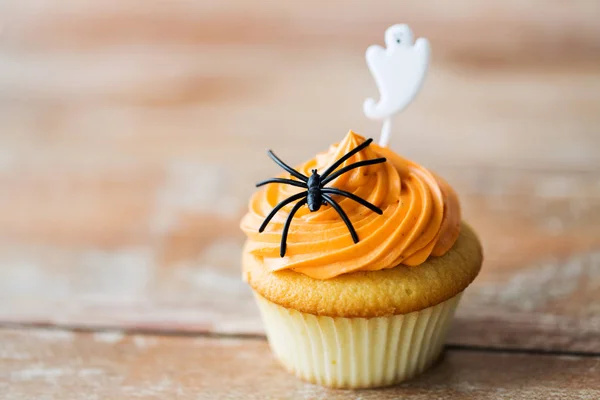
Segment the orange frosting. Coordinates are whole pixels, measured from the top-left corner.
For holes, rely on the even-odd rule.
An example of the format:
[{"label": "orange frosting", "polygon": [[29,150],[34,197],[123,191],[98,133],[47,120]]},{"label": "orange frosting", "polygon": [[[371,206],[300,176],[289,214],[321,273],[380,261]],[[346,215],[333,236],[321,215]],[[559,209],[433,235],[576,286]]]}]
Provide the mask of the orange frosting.
[{"label": "orange frosting", "polygon": [[[290,269],[317,279],[328,279],[345,273],[392,268],[400,264],[416,266],[424,262],[430,256],[442,256],[453,246],[459,235],[461,220],[460,206],[456,194],[447,183],[423,167],[399,156],[389,149],[372,144],[346,161],[340,168],[358,161],[384,157],[388,162],[357,168],[342,175],[326,185],[354,193],[382,209],[384,215],[379,215],[350,199],[339,196],[333,196],[347,214],[358,234],[359,242],[355,244],[345,224],[331,206],[324,206],[318,211],[312,212],[305,206],[298,211],[292,220],[287,241],[288,245],[285,257],[280,257],[279,252],[282,230],[293,203],[283,208],[273,219],[264,232],[259,233],[258,229],[268,214],[279,202],[304,189],[284,184],[270,184],[252,196],[249,203],[249,211],[242,220],[241,227],[248,237],[246,251],[263,261],[265,267],[272,271]],[[364,141],[363,137],[350,131],[340,144],[331,146],[328,152],[320,154],[295,169],[309,177],[312,169],[323,171],[338,159]],[[280,177],[295,179],[284,173]]]}]

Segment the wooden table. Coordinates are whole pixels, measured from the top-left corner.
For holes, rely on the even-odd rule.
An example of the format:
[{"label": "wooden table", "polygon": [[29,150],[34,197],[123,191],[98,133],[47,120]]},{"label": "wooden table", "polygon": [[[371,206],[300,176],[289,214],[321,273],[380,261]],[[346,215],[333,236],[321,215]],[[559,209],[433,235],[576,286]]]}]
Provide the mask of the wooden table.
[{"label": "wooden table", "polygon": [[[600,399],[600,28],[600,1],[491,2],[473,1],[437,2],[309,3],[303,6],[280,2],[65,2],[13,2],[0,10],[0,44],[0,397],[11,399],[279,399],[482,398],[549,399]],[[240,280],[239,255],[244,238],[237,226],[255,181],[277,172],[263,151],[270,146],[296,164],[338,140],[350,129],[375,136],[380,127],[361,116],[362,99],[377,94],[362,57],[366,46],[382,42],[383,29],[395,21],[408,21],[417,33],[431,38],[434,54],[431,73],[418,100],[397,120],[391,146],[400,153],[427,165],[449,180],[461,195],[465,216],[481,235],[487,257],[481,274],[465,294],[450,334],[444,359],[425,375],[394,388],[357,392],[328,390],[302,382],[284,372],[270,353],[250,291]]]}]

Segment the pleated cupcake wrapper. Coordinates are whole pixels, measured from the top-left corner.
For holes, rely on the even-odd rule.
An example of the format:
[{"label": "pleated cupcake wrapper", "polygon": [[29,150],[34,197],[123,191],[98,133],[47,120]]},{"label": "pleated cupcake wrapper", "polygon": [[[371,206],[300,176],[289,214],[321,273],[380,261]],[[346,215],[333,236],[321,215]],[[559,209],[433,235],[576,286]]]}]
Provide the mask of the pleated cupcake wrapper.
[{"label": "pleated cupcake wrapper", "polygon": [[432,365],[441,354],[449,325],[462,293],[437,305],[415,312],[386,317],[368,318],[349,318],[317,316],[282,307],[269,301],[255,293],[272,351],[285,367],[299,377],[313,383],[336,388],[366,388],[392,385],[413,377]]}]

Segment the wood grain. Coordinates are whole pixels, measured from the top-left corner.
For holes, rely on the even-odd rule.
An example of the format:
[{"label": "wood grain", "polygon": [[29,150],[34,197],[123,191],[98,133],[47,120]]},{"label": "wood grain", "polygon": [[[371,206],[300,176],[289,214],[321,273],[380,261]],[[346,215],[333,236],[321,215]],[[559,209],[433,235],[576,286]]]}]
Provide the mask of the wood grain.
[{"label": "wood grain", "polygon": [[378,2],[365,9],[364,2],[312,3],[310,8],[269,1],[250,5],[240,2],[86,2],[66,0],[52,3],[22,1],[2,4],[0,32],[0,322],[144,330],[263,334],[248,288],[239,281],[239,252],[244,238],[237,226],[255,181],[277,172],[263,152],[270,147],[295,164],[341,138],[349,128],[376,137],[380,124],[366,121],[361,112],[362,99],[377,93],[363,61],[366,45],[381,42],[384,28],[400,19],[410,23],[417,34],[431,38],[434,54],[431,72],[420,98],[397,120],[391,146],[400,153],[436,170],[459,190],[466,217],[481,235],[487,256],[483,272],[465,296],[449,339],[451,344],[488,347],[600,352],[600,139],[600,38],[597,1],[454,1],[451,8],[439,1]]},{"label": "wood grain", "polygon": [[[67,0],[0,2],[0,396],[15,399],[287,398],[324,399],[434,398],[599,399],[600,309],[600,47],[600,2],[595,0],[482,2],[477,0],[343,1],[290,3],[271,0],[256,2],[124,0],[117,2]],[[285,373],[271,357],[249,289],[239,280],[239,256],[244,237],[237,226],[255,181],[277,172],[263,152],[271,147],[294,165],[342,138],[348,129],[376,137],[381,125],[365,120],[360,108],[364,99],[378,94],[363,60],[366,46],[382,42],[385,27],[404,21],[432,42],[433,56],[429,77],[417,101],[395,121],[391,148],[437,171],[459,191],[466,218],[482,236],[486,259],[482,272],[466,293],[449,336],[450,349],[439,366],[420,378],[391,390],[351,392],[331,391],[301,382]],[[37,329],[41,324],[65,329]]]},{"label": "wood grain", "polygon": [[0,330],[0,389],[7,398],[58,398],[68,400],[97,398],[124,399],[185,398],[204,399],[393,399],[399,397],[413,399],[447,398],[460,399],[502,398],[535,400],[540,399],[594,399],[600,397],[600,383],[597,378],[600,358],[592,358],[454,351],[448,351],[441,363],[419,378],[396,387],[381,390],[343,391],[326,389],[303,382],[288,374],[277,364],[264,340],[196,337],[165,337],[146,335],[124,335],[118,332],[78,333],[56,330]]},{"label": "wood grain", "polygon": [[[42,168],[61,160],[88,164],[109,160],[117,165],[144,162],[163,164],[174,159],[198,159],[210,136],[219,136],[206,162],[217,164],[226,155],[255,162],[267,146],[293,150],[297,162],[339,139],[349,128],[374,136],[380,124],[366,121],[360,109],[364,98],[376,95],[376,89],[364,63],[364,51],[369,44],[382,43],[384,27],[401,19],[412,24],[417,34],[431,38],[433,47],[432,70],[421,96],[398,121],[392,143],[406,155],[430,164],[473,162],[501,166],[581,169],[600,169],[600,161],[594,150],[600,146],[597,127],[600,123],[600,31],[596,19],[600,6],[596,0],[523,2],[515,0],[489,4],[474,0],[458,0],[449,7],[438,1],[381,1],[366,8],[362,2],[337,2],[301,7],[270,1],[249,5],[242,2],[142,2],[131,0],[116,3],[64,0],[51,4],[24,1],[6,5],[0,47],[0,117],[3,121],[1,143],[3,165],[25,158]],[[43,144],[44,154],[33,151]]]},{"label": "wood grain", "polygon": [[4,8],[9,17],[5,29],[7,43],[29,49],[48,48],[87,50],[89,45],[106,47],[147,41],[175,46],[213,44],[258,45],[289,44],[296,46],[314,46],[315,41],[332,43],[339,47],[363,49],[375,39],[380,39],[381,27],[403,20],[423,32],[441,47],[442,55],[451,54],[462,62],[471,57],[493,60],[524,57],[537,62],[554,59],[557,50],[577,59],[597,59],[600,29],[595,18],[600,8],[595,0],[576,0],[568,2],[535,0],[530,2],[508,0],[494,5],[471,0],[457,0],[450,7],[440,0],[374,1],[366,8],[363,2],[335,0],[324,4],[314,0],[301,7],[270,0],[251,5],[241,1],[227,2],[171,2],[128,0],[112,3],[69,0],[61,0],[52,5],[35,2],[19,2]]}]

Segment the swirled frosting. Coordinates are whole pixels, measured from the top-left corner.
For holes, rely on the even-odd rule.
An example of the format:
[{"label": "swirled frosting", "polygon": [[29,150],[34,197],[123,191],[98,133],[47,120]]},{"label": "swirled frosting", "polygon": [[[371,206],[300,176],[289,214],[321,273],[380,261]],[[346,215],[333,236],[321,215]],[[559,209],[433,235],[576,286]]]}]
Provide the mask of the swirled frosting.
[{"label": "swirled frosting", "polygon": [[[358,161],[385,157],[387,162],[358,168],[343,174],[327,185],[353,193],[379,207],[384,213],[379,215],[350,199],[339,196],[334,197],[349,217],[359,237],[359,242],[355,244],[345,224],[332,207],[324,206],[318,211],[311,213],[307,207],[302,207],[293,218],[289,231],[286,257],[280,257],[279,252],[282,230],[293,204],[284,207],[273,219],[264,232],[259,233],[258,229],[271,210],[281,201],[303,190],[297,187],[276,183],[256,192],[250,199],[248,212],[241,221],[241,227],[248,237],[246,248],[254,257],[259,258],[270,271],[290,269],[317,279],[327,279],[350,272],[392,268],[398,265],[417,266],[431,256],[441,256],[451,248],[459,236],[461,217],[460,206],[456,194],[447,183],[423,167],[403,158],[386,148],[373,144],[351,157],[340,168]],[[295,169],[309,177],[313,168],[322,171],[366,139],[351,130],[341,142]],[[291,178],[286,172],[279,177]]]}]

